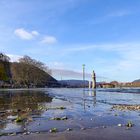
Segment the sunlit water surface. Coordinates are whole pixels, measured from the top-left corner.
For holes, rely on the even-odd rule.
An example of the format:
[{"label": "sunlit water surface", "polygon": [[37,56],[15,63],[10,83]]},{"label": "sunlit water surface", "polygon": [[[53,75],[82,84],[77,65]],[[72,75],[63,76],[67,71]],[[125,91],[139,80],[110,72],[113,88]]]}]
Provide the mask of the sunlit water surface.
[{"label": "sunlit water surface", "polygon": [[[131,120],[136,126],[140,126],[140,111],[128,111],[111,110],[112,106],[118,104],[122,104],[133,105],[140,104],[140,88],[130,89],[98,89],[94,91],[86,89],[81,89],[59,88],[55,88],[51,89],[48,88],[44,89],[34,89],[26,90],[22,89],[18,90],[0,90],[0,134],[6,133],[4,134],[12,133],[17,132],[15,133],[34,132],[48,132],[52,128],[56,128],[60,131],[64,131],[70,128],[74,130],[79,130],[85,128],[89,128],[115,126],[119,124],[125,124]],[[52,118],[57,118],[67,117],[67,120],[52,120]],[[22,118],[22,122],[15,122],[18,117]],[[64,107],[64,109],[61,108]]]}]

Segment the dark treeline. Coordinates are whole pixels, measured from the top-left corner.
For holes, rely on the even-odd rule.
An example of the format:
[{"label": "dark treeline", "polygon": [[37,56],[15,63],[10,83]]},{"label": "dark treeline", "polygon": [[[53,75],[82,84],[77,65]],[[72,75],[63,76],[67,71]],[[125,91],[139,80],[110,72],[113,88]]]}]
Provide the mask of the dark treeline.
[{"label": "dark treeline", "polygon": [[8,56],[7,56],[1,53],[0,54],[0,80],[3,81],[9,81],[11,78],[10,65],[10,61],[9,63],[10,59]]},{"label": "dark treeline", "polygon": [[31,58],[29,56],[25,56],[22,58],[20,58],[18,62],[14,62],[12,63],[10,62],[10,58],[4,54],[1,53],[0,56],[0,83],[1,87],[7,85],[11,87],[43,87],[47,86],[51,87],[54,86],[58,86],[58,84],[57,80],[52,77],[51,74],[51,70],[41,62]]}]

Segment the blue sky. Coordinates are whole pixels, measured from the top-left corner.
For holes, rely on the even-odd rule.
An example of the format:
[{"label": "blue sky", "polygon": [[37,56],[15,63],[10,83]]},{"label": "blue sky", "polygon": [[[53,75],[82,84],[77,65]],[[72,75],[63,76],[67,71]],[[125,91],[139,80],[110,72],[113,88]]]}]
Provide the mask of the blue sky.
[{"label": "blue sky", "polygon": [[[45,63],[53,70],[53,75],[58,79],[62,78],[65,79],[81,79],[82,64],[86,65],[86,72],[90,74],[94,68],[99,81],[104,80],[132,81],[136,79],[140,78],[140,37],[140,0],[66,0],[0,0],[0,50],[11,57],[13,61],[24,55],[28,55]],[[90,79],[88,74],[86,79]]]}]

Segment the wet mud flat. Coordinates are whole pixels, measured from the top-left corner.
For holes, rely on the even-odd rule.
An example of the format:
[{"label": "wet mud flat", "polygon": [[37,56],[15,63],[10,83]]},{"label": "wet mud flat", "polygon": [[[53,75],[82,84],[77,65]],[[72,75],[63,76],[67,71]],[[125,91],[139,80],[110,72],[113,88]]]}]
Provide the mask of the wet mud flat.
[{"label": "wet mud flat", "polygon": [[[137,132],[140,127],[140,109],[139,111],[140,94],[126,93],[110,92],[98,91],[88,91],[81,89],[38,89],[34,90],[16,90],[0,91],[0,139],[6,139],[9,137],[17,139],[24,138],[34,139],[34,137],[41,136],[42,140],[46,136],[52,139],[56,136],[62,139],[69,139],[73,137],[77,139],[79,138],[78,135],[91,138],[93,136],[104,138],[104,135],[109,138],[113,137],[110,132],[114,133],[114,136],[118,135],[125,138],[125,136],[130,135],[134,137],[139,137],[140,136]],[[97,136],[101,133],[102,135]],[[121,139],[120,137],[117,139]]]}]

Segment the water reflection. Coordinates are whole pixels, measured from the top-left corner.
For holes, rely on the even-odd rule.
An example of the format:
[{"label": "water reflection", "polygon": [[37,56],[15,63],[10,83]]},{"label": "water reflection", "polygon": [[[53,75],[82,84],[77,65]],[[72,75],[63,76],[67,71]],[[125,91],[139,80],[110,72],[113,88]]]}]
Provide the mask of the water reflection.
[{"label": "water reflection", "polygon": [[0,95],[0,111],[7,110],[19,109],[20,110],[28,108],[33,110],[36,109],[37,109],[39,103],[51,102],[52,100],[52,98],[48,96],[48,94],[43,93],[45,92],[37,91],[33,91],[35,92],[30,91],[22,92],[23,91],[17,92],[13,92],[9,91],[11,92],[1,92]]},{"label": "water reflection", "polygon": [[95,107],[96,103],[96,90],[90,90],[88,91],[88,95],[89,96],[87,96],[86,92],[87,94],[86,90],[83,90],[83,105],[85,113],[86,111],[86,106],[90,107],[89,106],[88,103],[89,105],[88,101],[89,102],[89,99],[87,98],[90,97],[88,98],[93,99],[91,100],[90,101],[92,101],[93,107]]},{"label": "water reflection", "polygon": [[52,97],[49,97],[48,94],[42,91],[18,91],[14,92],[10,91],[1,91],[0,94],[0,129],[6,128],[6,124],[9,122],[11,122],[11,123],[18,117],[23,118],[24,121],[23,122],[22,126],[24,126],[24,123],[32,119],[31,115],[36,115],[40,116],[42,112],[42,110],[40,110],[40,107],[42,107],[47,103],[52,102]]},{"label": "water reflection", "polygon": [[[118,110],[112,110],[112,105],[117,104],[139,104],[140,98],[140,94],[122,93],[108,92],[98,91],[98,89],[94,90],[80,89],[71,89],[67,88],[65,89],[59,88],[54,89],[42,89],[39,91],[36,89],[32,91],[19,91],[15,90],[0,92],[0,133],[6,133],[22,132],[20,133],[27,132],[48,132],[52,128],[58,128],[59,131],[64,131],[68,128],[77,129],[93,127],[106,126],[117,126],[117,123],[126,124],[129,119],[136,124],[140,126],[139,121],[139,112],[122,112]],[[22,124],[15,122],[17,117],[22,117],[23,119]],[[65,116],[69,119],[65,120],[60,120],[60,118],[65,117]],[[59,118],[58,120],[51,119],[53,118]],[[116,116],[113,114],[119,114]]]}]

